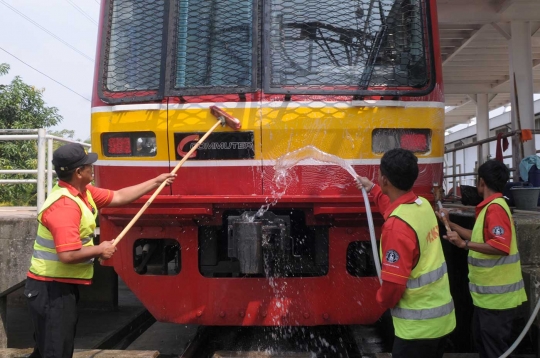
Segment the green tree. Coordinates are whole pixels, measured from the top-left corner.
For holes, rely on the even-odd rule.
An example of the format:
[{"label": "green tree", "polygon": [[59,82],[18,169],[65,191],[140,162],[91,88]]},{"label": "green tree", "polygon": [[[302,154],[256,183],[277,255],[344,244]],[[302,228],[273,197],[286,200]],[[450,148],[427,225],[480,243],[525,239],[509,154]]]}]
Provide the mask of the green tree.
[{"label": "green tree", "polygon": [[[57,108],[47,106],[43,99],[43,89],[38,89],[23,82],[17,75],[10,84],[0,86],[0,129],[29,129],[48,128],[61,122],[62,118]],[[0,142],[0,169],[37,169],[37,141],[10,141],[8,142]],[[6,205],[23,206],[36,205],[37,193],[37,187],[33,184],[0,184],[0,205]],[[36,175],[0,175],[0,179],[35,179]],[[9,65],[0,63],[0,76],[8,73]]]}]

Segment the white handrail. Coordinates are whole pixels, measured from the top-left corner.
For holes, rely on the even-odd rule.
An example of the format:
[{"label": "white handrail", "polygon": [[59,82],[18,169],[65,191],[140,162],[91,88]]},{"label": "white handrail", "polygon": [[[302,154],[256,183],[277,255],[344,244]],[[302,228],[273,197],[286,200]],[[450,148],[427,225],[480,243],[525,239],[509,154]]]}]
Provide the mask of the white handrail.
[{"label": "white handrail", "polygon": [[37,179],[0,179],[0,184],[37,184],[37,206],[38,212],[45,200],[45,185],[47,190],[47,195],[51,193],[53,182],[53,168],[52,163],[53,141],[57,141],[67,143],[78,143],[87,148],[91,148],[90,144],[47,134],[46,129],[0,129],[0,141],[37,140],[38,155],[37,162],[37,169],[28,169],[0,170],[0,174],[32,174],[37,175]]}]

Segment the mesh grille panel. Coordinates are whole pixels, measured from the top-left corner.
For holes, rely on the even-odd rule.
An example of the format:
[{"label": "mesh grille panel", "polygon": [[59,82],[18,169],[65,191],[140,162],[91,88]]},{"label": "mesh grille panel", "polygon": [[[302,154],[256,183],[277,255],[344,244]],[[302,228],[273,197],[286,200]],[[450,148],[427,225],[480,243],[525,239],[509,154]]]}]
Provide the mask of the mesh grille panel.
[{"label": "mesh grille panel", "polygon": [[[109,15],[108,22],[110,30],[107,34],[104,57],[103,90],[113,92],[131,92],[130,95],[145,96],[151,95],[159,89],[162,57],[162,42],[164,27],[164,0],[154,0],[138,1],[134,0],[110,0],[109,5]],[[120,95],[108,94],[114,98]]]},{"label": "mesh grille panel", "polygon": [[304,88],[313,89],[339,86],[353,90],[364,89],[368,87],[421,87],[426,85],[429,79],[424,35],[422,3],[418,0],[368,0],[350,1],[334,0],[330,1],[310,0],[271,0],[269,4],[268,19],[270,30],[267,34],[267,48],[270,64],[270,88]]},{"label": "mesh grille panel", "polygon": [[174,88],[213,87],[251,87],[253,82],[252,75],[252,68],[253,56],[252,52],[253,8],[251,0],[205,1],[180,0],[177,12],[176,45],[176,62]]},{"label": "mesh grille panel", "polygon": [[[302,94],[355,94],[368,95],[377,91],[397,95],[387,90],[409,91],[398,94],[409,94],[410,89],[425,89],[432,81],[428,30],[425,23],[425,0],[269,0],[264,2],[249,0],[178,0],[173,2],[170,24],[164,0],[109,0],[103,48],[100,96],[108,103],[160,99],[164,95],[189,95],[251,92],[263,88],[266,92]],[[165,58],[167,51],[169,57],[165,71]],[[257,76],[261,73],[265,74],[261,80]],[[170,47],[166,52],[166,42]]]}]

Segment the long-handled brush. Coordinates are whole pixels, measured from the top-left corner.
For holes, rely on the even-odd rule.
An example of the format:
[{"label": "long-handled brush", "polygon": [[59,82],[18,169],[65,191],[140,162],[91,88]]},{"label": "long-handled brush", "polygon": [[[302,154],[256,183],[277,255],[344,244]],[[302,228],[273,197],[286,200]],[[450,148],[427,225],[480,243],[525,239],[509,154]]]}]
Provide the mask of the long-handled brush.
[{"label": "long-handled brush", "polygon": [[[241,127],[241,122],[237,119],[228,114],[216,106],[211,106],[210,111],[218,120],[199,140],[175,167],[171,173],[175,174],[184,163],[194,152],[221,123],[222,127],[226,125],[238,131]],[[164,181],[156,190],[153,194],[118,236],[113,240],[112,245],[116,246],[119,242],[131,228],[134,224],[149,206],[160,192],[166,185],[167,181]]]}]

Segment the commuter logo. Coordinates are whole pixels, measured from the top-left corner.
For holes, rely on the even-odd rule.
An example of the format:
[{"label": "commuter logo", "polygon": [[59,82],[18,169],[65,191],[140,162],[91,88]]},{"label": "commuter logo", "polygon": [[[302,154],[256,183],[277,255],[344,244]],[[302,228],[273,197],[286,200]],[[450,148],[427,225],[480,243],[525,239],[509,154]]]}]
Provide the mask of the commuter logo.
[{"label": "commuter logo", "polygon": [[501,226],[495,226],[497,227],[493,228],[492,233],[497,236],[503,235],[505,231],[504,230]]},{"label": "commuter logo", "polygon": [[[211,133],[207,138],[189,157],[192,160],[209,160],[232,159],[253,159],[255,154],[254,137],[253,131],[245,131],[241,132],[221,132]],[[205,133],[174,133],[174,143],[176,150],[176,160],[183,159]]]},{"label": "commuter logo", "polygon": [[385,257],[387,262],[392,263],[396,263],[399,259],[400,257],[398,253],[394,250],[389,250],[388,252],[387,250]]}]

